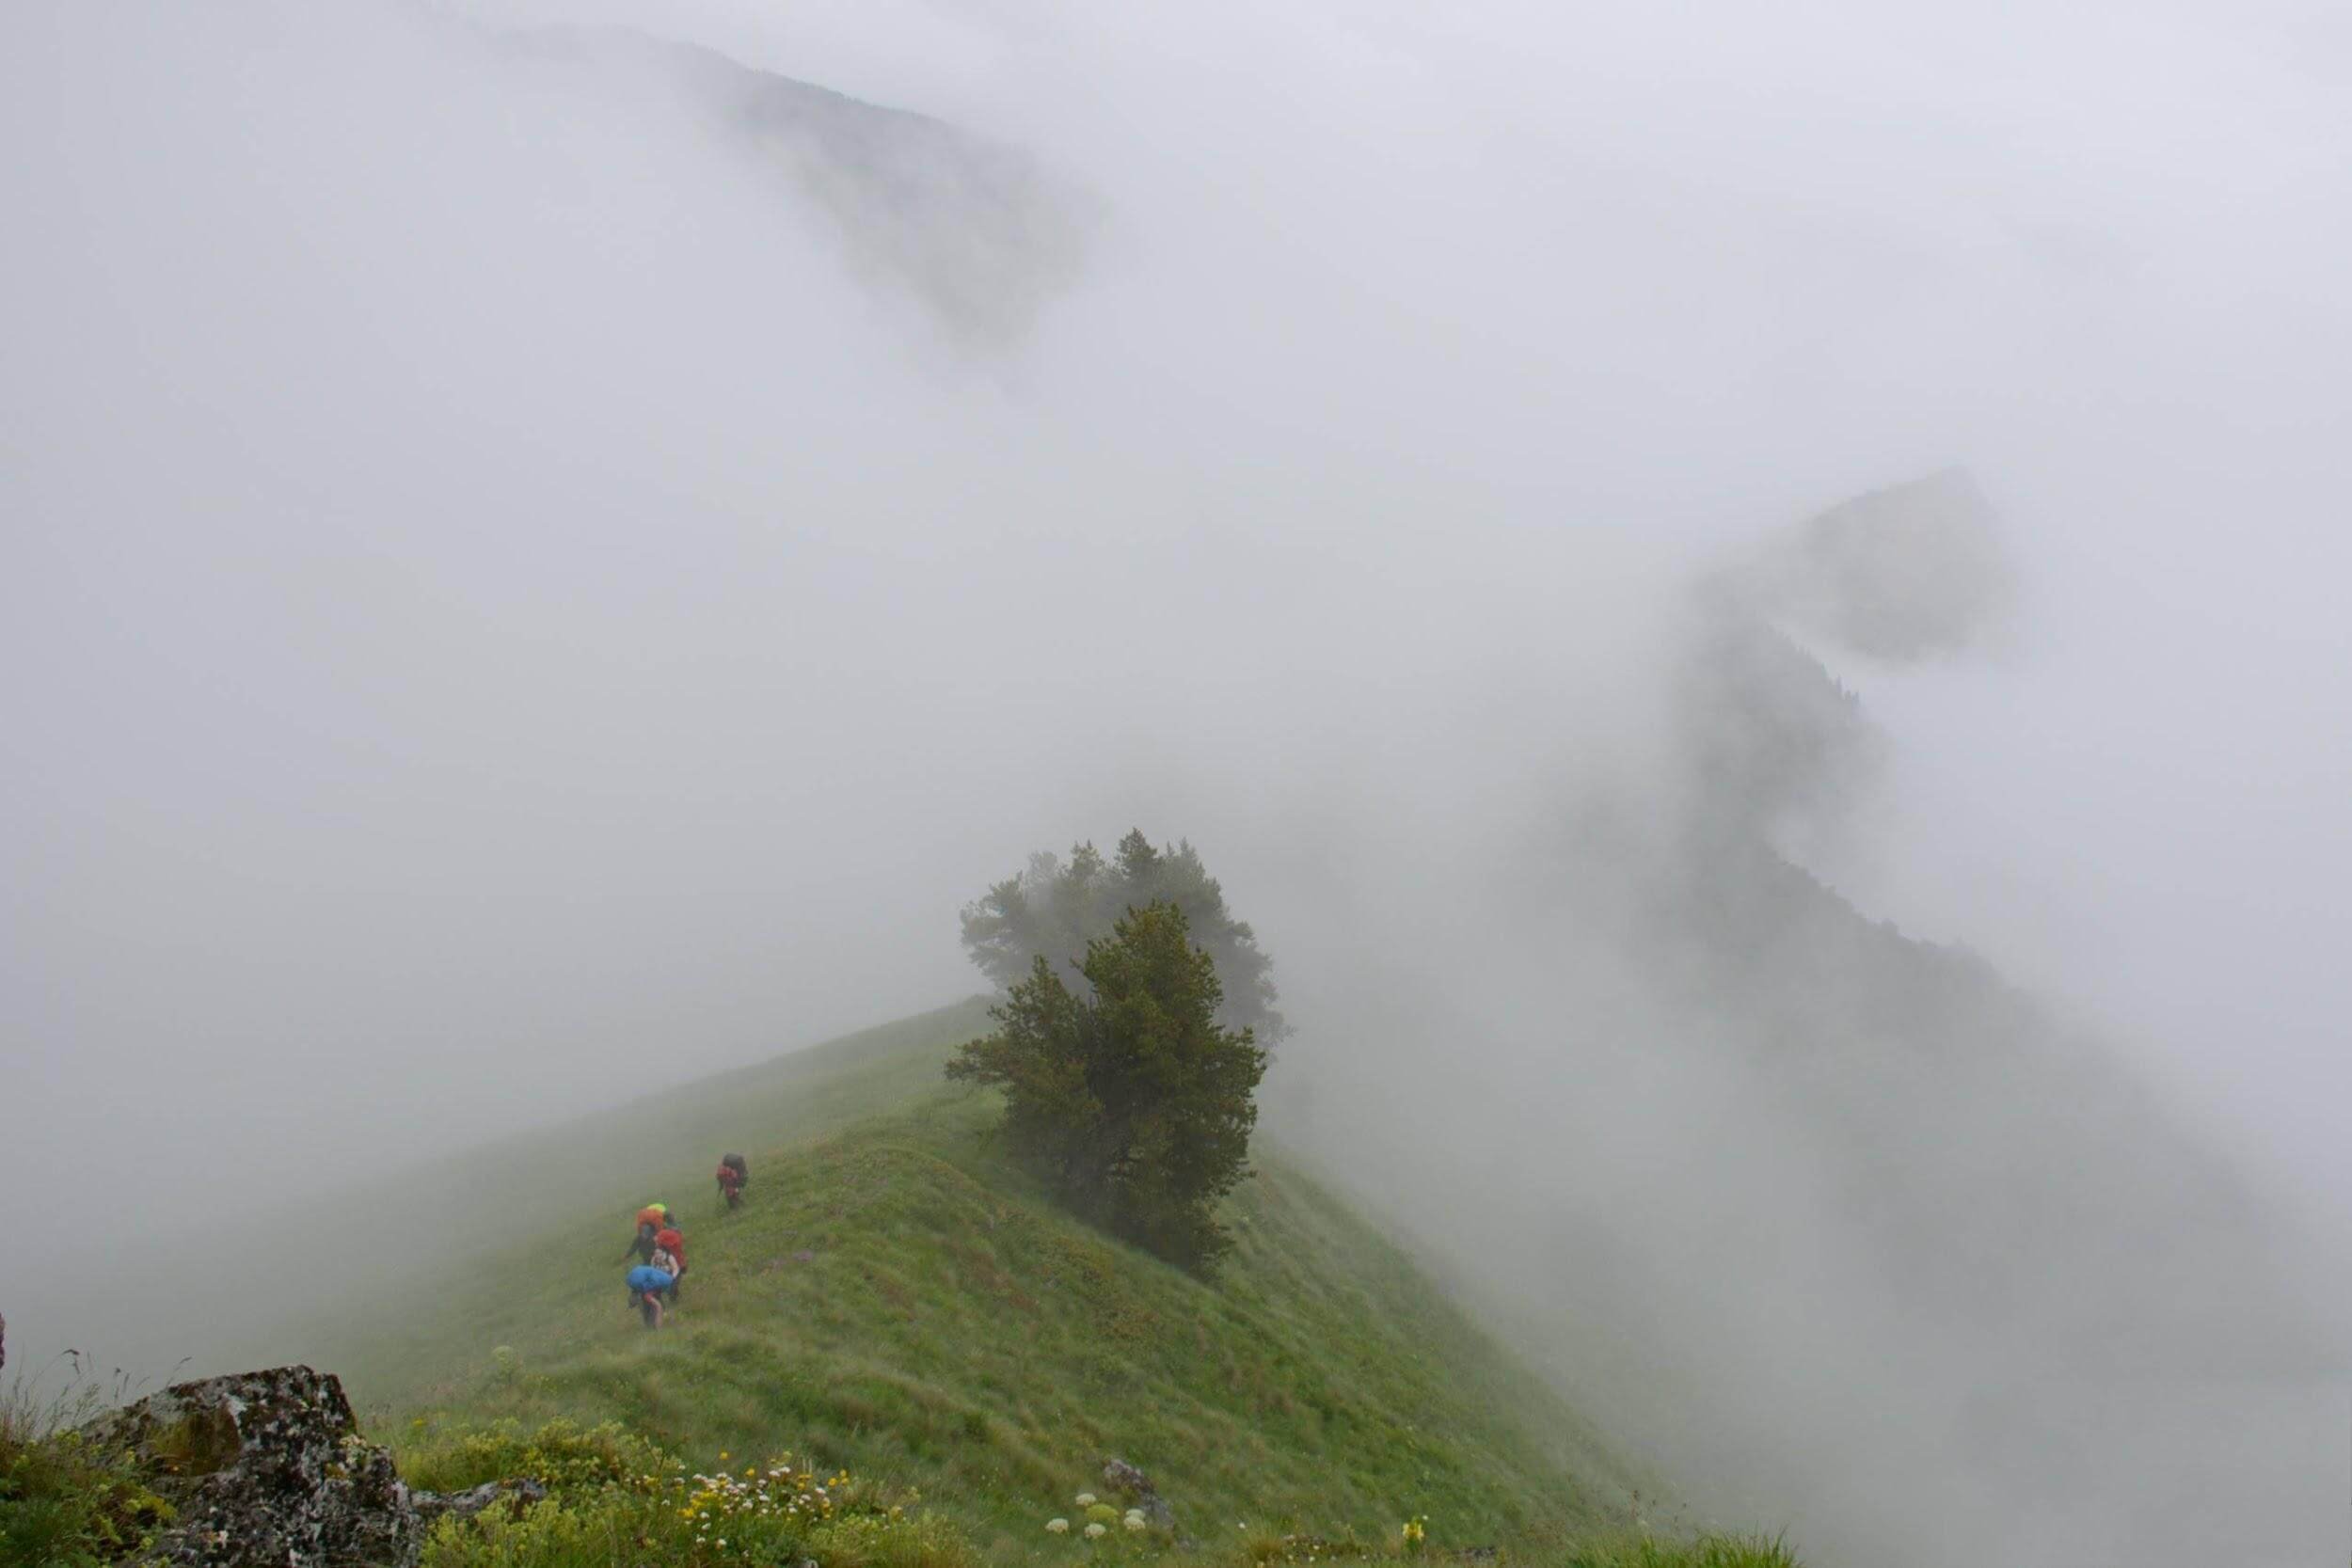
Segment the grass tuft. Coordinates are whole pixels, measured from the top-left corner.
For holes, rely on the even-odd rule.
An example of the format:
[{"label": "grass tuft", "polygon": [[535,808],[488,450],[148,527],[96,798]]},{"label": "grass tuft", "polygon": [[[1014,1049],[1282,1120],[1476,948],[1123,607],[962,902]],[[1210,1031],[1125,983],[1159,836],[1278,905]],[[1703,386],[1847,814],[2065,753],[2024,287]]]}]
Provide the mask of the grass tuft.
[{"label": "grass tuft", "polygon": [[1598,1541],[1569,1548],[1565,1556],[1550,1560],[1551,1568],[1802,1568],[1781,1538],[1754,1535],[1708,1534],[1687,1540],[1656,1538],[1645,1535]]},{"label": "grass tuft", "polygon": [[119,1372],[111,1381],[96,1378],[73,1352],[70,1376],[58,1391],[43,1394],[37,1380],[15,1379],[0,1391],[0,1568],[100,1568],[140,1553],[172,1519],[172,1507],[150,1487],[130,1453],[82,1432],[87,1422],[132,1392]]}]

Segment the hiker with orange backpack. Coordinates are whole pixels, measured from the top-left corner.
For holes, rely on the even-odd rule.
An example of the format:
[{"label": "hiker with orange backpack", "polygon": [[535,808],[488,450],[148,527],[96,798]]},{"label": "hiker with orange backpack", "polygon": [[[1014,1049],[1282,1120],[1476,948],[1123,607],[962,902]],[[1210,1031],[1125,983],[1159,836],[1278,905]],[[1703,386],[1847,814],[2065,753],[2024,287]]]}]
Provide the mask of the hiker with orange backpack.
[{"label": "hiker with orange backpack", "polygon": [[649,1264],[660,1232],[670,1222],[666,1205],[657,1203],[649,1205],[638,1212],[636,1218],[636,1232],[624,1256],[636,1256],[641,1265]]},{"label": "hiker with orange backpack", "polygon": [[728,1209],[739,1208],[742,1190],[748,1183],[747,1164],[741,1155],[729,1153],[723,1156],[715,1175],[720,1194]]}]

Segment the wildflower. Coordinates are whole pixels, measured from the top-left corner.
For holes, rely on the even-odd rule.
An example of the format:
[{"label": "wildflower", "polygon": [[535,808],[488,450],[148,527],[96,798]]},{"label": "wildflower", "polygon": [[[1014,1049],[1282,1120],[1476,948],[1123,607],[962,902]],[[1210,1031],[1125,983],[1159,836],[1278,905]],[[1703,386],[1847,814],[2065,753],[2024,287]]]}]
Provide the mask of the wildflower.
[{"label": "wildflower", "polygon": [[1070,1527],[1068,1519],[1063,1517],[1056,1517],[1049,1520],[1045,1527],[1049,1532],[1058,1534],[1067,1533]]},{"label": "wildflower", "polygon": [[1089,1508],[1094,1506],[1098,1500],[1095,1495],[1089,1492],[1083,1492],[1075,1497],[1075,1504],[1082,1509]]},{"label": "wildflower", "polygon": [[1130,1532],[1140,1532],[1148,1529],[1148,1523],[1141,1514],[1130,1513],[1123,1520],[1123,1528]]},{"label": "wildflower", "polygon": [[1085,1528],[1084,1535],[1089,1539],[1099,1539],[1106,1533],[1104,1526],[1098,1521],[1088,1525]]}]

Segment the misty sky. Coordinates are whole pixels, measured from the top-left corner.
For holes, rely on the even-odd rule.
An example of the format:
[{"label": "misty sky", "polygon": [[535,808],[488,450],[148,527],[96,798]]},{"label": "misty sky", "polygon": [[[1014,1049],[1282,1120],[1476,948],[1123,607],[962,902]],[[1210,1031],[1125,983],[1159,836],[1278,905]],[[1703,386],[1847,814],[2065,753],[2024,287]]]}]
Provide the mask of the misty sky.
[{"label": "misty sky", "polygon": [[[1897,739],[1885,786],[1814,865],[1869,911],[1971,946],[2126,1037],[2216,1127],[2331,1202],[2352,1198],[2344,896],[2352,877],[2352,633],[2345,628],[2352,363],[2352,20],[2333,5],[1629,7],[693,3],[662,8],[658,26],[761,68],[943,119],[1037,159],[1055,286],[1033,316],[960,327],[760,154],[644,70],[517,61],[483,26],[651,20],[618,3],[82,5],[52,0],[0,23],[0,1016],[2,1236],[22,1259],[52,1209],[78,1214],[71,1259],[315,1173],[408,1160],[977,990],[955,944],[955,907],[1034,848],[1128,828],[1195,838],[1278,961],[1311,962],[1336,852],[1428,863],[1491,852],[1570,768],[1643,780],[1654,764],[1655,612],[1689,571],[1851,493],[1963,462],[2003,514],[2024,592],[1996,638],[1955,661],[1899,672],[1825,654]],[[130,1202],[90,1203],[93,1157]]]}]

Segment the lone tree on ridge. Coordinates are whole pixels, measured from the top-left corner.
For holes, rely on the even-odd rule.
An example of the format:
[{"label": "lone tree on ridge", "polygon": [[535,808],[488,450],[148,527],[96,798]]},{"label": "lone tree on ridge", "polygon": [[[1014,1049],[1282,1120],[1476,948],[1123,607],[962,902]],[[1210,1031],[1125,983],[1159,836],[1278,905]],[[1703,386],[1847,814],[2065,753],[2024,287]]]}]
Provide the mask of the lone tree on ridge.
[{"label": "lone tree on ridge", "polygon": [[1124,835],[1108,860],[1089,842],[1074,846],[1066,861],[1047,850],[1033,854],[1025,871],[997,883],[961,911],[961,940],[975,964],[998,987],[1010,989],[1027,977],[1037,958],[1043,958],[1057,971],[1079,958],[1090,942],[1108,934],[1122,912],[1156,902],[1169,903],[1183,911],[1195,941],[1211,955],[1224,995],[1219,1020],[1230,1027],[1249,1029],[1269,1047],[1289,1034],[1270,974],[1271,964],[1248,923],[1235,919],[1226,906],[1222,889],[1188,841],[1156,848],[1138,828]]},{"label": "lone tree on ridge", "polygon": [[1080,968],[1089,993],[1073,993],[1041,954],[993,1013],[998,1031],[965,1044],[946,1069],[948,1078],[1002,1087],[1008,1103],[1003,1127],[1017,1158],[1051,1184],[1059,1201],[1084,1218],[1179,1264],[1206,1274],[1232,1248],[1232,1238],[1215,1217],[1214,1207],[1243,1177],[1266,1055],[1248,1028],[1229,1030],[1216,1021],[1222,994],[1214,959],[1190,942],[1186,914],[1173,904],[1158,901],[1116,919],[1108,935],[1089,942]]}]

